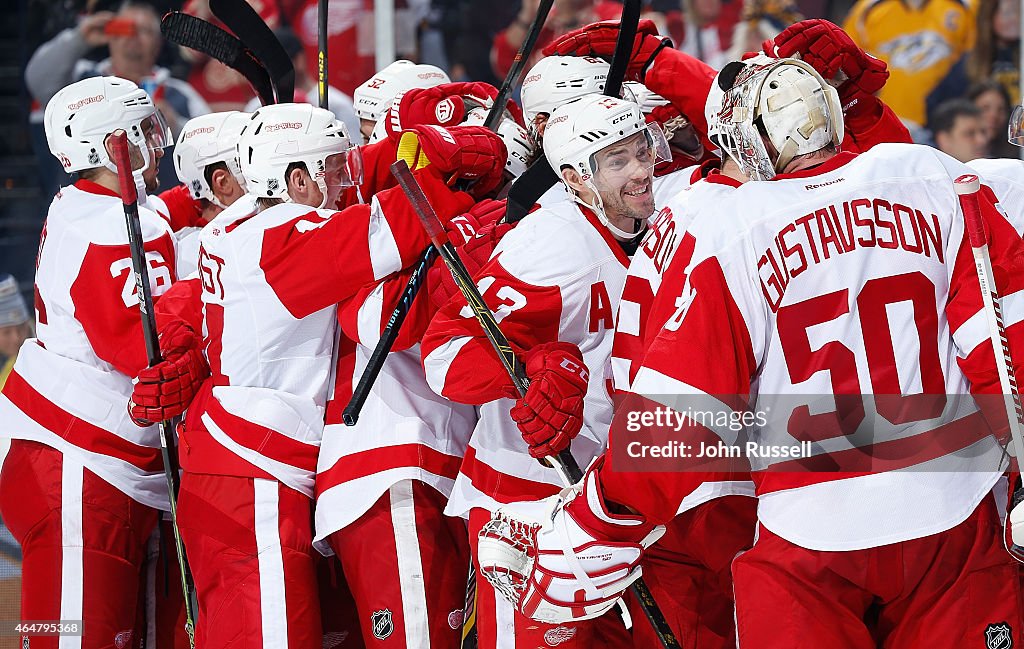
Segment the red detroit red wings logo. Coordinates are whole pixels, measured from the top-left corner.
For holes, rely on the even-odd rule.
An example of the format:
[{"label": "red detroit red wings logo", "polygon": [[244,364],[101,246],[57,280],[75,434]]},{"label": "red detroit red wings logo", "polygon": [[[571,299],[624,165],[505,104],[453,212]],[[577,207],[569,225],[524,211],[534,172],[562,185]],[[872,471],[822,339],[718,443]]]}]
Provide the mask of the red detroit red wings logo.
[{"label": "red detroit red wings logo", "polygon": [[559,626],[544,632],[544,639],[547,645],[554,647],[557,646],[573,638],[577,630],[575,627]]}]

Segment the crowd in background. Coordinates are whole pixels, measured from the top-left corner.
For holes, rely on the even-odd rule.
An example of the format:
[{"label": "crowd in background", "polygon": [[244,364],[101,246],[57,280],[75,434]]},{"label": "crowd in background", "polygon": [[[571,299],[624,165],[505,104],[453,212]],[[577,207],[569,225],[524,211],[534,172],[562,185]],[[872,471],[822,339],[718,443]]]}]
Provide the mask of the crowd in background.
[{"label": "crowd in background", "polygon": [[[892,75],[881,96],[909,126],[916,140],[934,145],[960,159],[1015,156],[1004,140],[1010,109],[1019,102],[1020,0],[858,0],[853,4],[836,0],[647,0],[644,11],[679,48],[717,68],[760,47],[761,42],[803,17],[826,17],[842,25],[858,45],[886,62]],[[241,76],[216,61],[163,42],[158,28],[161,13],[172,8],[215,21],[206,0],[180,2],[100,0],[63,0],[73,5],[47,21],[38,34],[40,43],[25,69],[25,83],[34,101],[33,126],[47,190],[67,181],[46,149],[41,127],[42,107],[59,87],[88,75],[111,73],[131,79],[151,91],[173,130],[189,118],[206,111],[253,108],[254,95]],[[396,56],[438,65],[454,80],[484,80],[499,85],[537,12],[538,0],[504,3],[457,0],[397,0],[395,14]],[[331,109],[348,123],[355,125],[350,93],[374,73],[373,0],[331,0],[329,27]],[[275,28],[297,65],[297,101],[315,100],[317,0],[251,0],[268,24]],[[554,5],[535,52],[560,34],[596,20],[617,19],[622,5],[614,0],[560,0]],[[172,165],[163,165],[164,187],[174,182]]]}]

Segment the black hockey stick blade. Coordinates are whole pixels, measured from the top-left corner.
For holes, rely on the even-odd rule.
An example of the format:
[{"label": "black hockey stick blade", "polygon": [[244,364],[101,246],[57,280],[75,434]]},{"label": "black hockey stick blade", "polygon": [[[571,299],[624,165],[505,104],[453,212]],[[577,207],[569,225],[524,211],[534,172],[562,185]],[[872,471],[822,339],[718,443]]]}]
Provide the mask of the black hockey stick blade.
[{"label": "black hockey stick blade", "polygon": [[252,51],[268,70],[275,90],[278,103],[286,103],[294,101],[295,72],[291,59],[270,28],[252,6],[245,0],[210,0],[210,7],[215,16],[231,29],[248,49]]},{"label": "black hockey stick blade", "polygon": [[179,12],[170,12],[161,19],[161,32],[167,40],[181,46],[198,51],[220,62],[241,74],[251,86],[263,105],[275,103],[275,96],[268,72],[252,53],[242,43],[238,38],[213,24],[194,16]]},{"label": "black hockey stick blade", "polygon": [[[526,216],[540,197],[559,181],[558,175],[551,167],[543,152],[514,183],[509,190],[505,222],[514,223]],[[620,29],[613,58],[603,93],[610,96],[619,96],[635,38],[642,9],[642,0],[624,0],[620,23]]]}]

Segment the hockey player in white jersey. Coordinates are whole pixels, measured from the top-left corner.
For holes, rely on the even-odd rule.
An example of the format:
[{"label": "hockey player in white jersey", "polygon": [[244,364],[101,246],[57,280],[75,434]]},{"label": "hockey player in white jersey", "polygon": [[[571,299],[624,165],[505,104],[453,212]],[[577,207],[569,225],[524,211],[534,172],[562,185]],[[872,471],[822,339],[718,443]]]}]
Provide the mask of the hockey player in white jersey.
[{"label": "hockey player in white jersey", "polygon": [[[682,440],[734,445],[736,434],[685,415],[689,406],[729,415],[781,405],[776,394],[814,401],[815,413],[790,406],[772,413],[765,425],[747,430],[754,444],[812,442],[800,460],[760,458],[747,450],[759,499],[757,542],[732,563],[740,647],[916,647],[1009,646],[1019,642],[1021,624],[1016,566],[1002,548],[995,504],[988,494],[1004,468],[999,438],[1007,423],[985,407],[984,395],[1000,392],[991,343],[983,324],[982,301],[953,181],[971,169],[934,150],[913,145],[881,145],[859,156],[836,152],[836,132],[842,125],[833,102],[806,82],[808,71],[795,61],[786,60],[742,74],[723,102],[723,147],[755,181],[738,188],[719,206],[722,217],[692,222],[697,248],[676,311],[655,337],[632,384],[633,391],[683,414]],[[712,474],[676,458],[673,473],[640,473],[623,460],[613,445],[614,469],[604,457],[578,486],[542,503],[516,504],[480,543],[481,567],[529,614],[547,621],[598,616],[639,573],[636,562],[687,496]],[[998,284],[1003,295],[1022,290],[1021,240],[991,202],[982,202]],[[1005,313],[1011,345],[1020,346],[1021,312]],[[561,554],[585,546],[602,548],[567,567]],[[513,533],[519,520],[542,524],[521,537]],[[531,558],[509,550],[525,538]],[[839,395],[828,410],[813,395]],[[876,465],[857,462],[874,456]]]},{"label": "hockey player in white jersey", "polygon": [[[435,392],[456,402],[481,405],[480,420],[468,447],[446,513],[470,516],[471,541],[491,512],[505,502],[552,494],[558,490],[558,474],[534,460],[570,447],[579,464],[586,465],[604,446],[612,412],[605,369],[610,351],[615,309],[629,257],[655,204],[650,186],[655,162],[666,157],[666,144],[656,127],[648,127],[636,103],[592,93],[554,109],[545,126],[544,148],[550,163],[561,172],[564,185],[576,199],[532,212],[504,237],[489,260],[474,277],[516,351],[525,359],[532,389],[521,401],[460,295],[440,310],[428,328],[422,347],[427,378]],[[565,643],[565,647],[620,646],[630,643],[616,615],[585,625],[536,624],[513,612],[481,581],[478,591],[477,622],[481,647],[491,648],[509,643],[523,647]],[[582,417],[563,417],[585,402]]]},{"label": "hockey player in white jersey", "polygon": [[[355,89],[353,93],[353,102],[362,126],[361,133],[364,143],[372,142],[371,136],[380,120],[385,114],[396,97],[413,88],[427,88],[451,82],[449,76],[441,69],[429,64],[416,64],[407,60],[398,60],[385,67]],[[383,130],[383,124],[379,127]]]},{"label": "hockey player in white jersey", "polygon": [[[285,104],[263,107],[253,114],[239,141],[239,160],[248,191],[258,197],[256,209],[245,214],[230,208],[203,231],[200,252],[205,352],[213,374],[189,408],[180,444],[183,473],[179,510],[182,532],[195,576],[200,608],[196,642],[215,647],[242,639],[251,647],[321,647],[321,628],[314,570],[310,509],[317,454],[321,439],[334,339],[335,305],[364,286],[411,263],[428,242],[404,195],[397,188],[377,193],[370,205],[354,205],[337,214],[322,207],[336,204],[344,187],[355,183],[359,151],[351,145],[343,126],[327,111],[307,105]],[[481,172],[471,157],[478,142],[490,152],[502,144],[489,132],[466,126],[449,134],[460,146],[461,157],[444,158],[420,143],[435,163],[415,173],[445,220],[473,203],[470,196],[449,190],[441,176],[461,177]]]},{"label": "hockey player in white jersey", "polygon": [[163,147],[171,143],[169,130],[148,95],[131,82],[117,77],[94,77],[69,85],[57,93],[46,106],[44,122],[49,148],[67,172],[78,172],[79,179],[54,197],[41,237],[35,283],[37,337],[26,342],[0,396],[1,435],[13,440],[0,477],[0,512],[24,551],[21,620],[83,620],[81,638],[23,635],[22,644],[38,647],[77,646],[94,647],[139,641],[140,575],[147,540],[168,500],[156,426],[137,428],[123,407],[132,389],[131,380],[147,363],[118,178],[107,144],[107,136],[119,128],[127,131],[135,185],[139,188],[139,214],[153,296],[160,297],[176,278],[176,254],[171,226],[146,203],[147,191],[153,191]]}]

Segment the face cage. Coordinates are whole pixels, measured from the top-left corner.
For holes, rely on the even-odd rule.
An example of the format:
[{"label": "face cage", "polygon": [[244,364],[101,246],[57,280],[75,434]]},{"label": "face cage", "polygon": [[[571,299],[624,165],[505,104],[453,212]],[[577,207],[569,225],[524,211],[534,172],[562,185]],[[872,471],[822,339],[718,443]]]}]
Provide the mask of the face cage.
[{"label": "face cage", "polygon": [[1008,136],[1007,141],[1016,146],[1024,146],[1024,106],[1018,105],[1013,110],[1010,117],[1008,127]]},{"label": "face cage", "polygon": [[766,148],[760,132],[755,125],[746,123],[721,123],[717,140],[718,146],[738,164],[742,172],[752,180],[765,181],[773,179],[777,173]]}]

